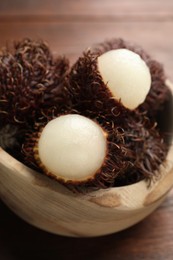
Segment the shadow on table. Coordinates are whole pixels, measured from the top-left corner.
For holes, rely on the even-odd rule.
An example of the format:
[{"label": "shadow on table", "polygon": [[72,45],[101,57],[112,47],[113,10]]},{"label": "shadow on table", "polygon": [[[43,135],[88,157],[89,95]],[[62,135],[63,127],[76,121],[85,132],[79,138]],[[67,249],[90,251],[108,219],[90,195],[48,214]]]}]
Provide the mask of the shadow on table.
[{"label": "shadow on table", "polygon": [[153,218],[155,213],[137,225],[124,231],[111,235],[93,238],[71,238],[60,236],[50,234],[33,227],[26,223],[15,215],[0,201],[0,259],[7,260],[27,260],[31,259],[35,260],[69,259],[108,260],[114,259],[118,260],[133,259],[150,259],[152,253],[157,257],[152,259],[162,259],[155,254],[154,248],[152,252],[150,246],[154,232]]}]

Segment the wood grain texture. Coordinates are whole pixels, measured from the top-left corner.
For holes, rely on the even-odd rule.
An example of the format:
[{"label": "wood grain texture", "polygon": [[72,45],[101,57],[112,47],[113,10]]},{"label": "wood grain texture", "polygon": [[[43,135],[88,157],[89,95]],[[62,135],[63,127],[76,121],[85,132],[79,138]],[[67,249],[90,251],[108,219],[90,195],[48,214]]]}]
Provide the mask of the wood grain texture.
[{"label": "wood grain texture", "polygon": [[44,0],[32,0],[28,1],[18,0],[17,1],[11,0],[1,0],[0,5],[0,13],[3,15],[50,15],[71,16],[69,15],[77,16],[81,16],[81,20],[84,15],[91,16],[95,16],[96,20],[99,15],[108,17],[112,16],[117,17],[122,15],[127,17],[136,16],[140,18],[141,14],[145,15],[145,19],[149,15],[155,16],[160,15],[160,16],[164,15],[168,20],[168,13],[171,20],[173,12],[173,2],[170,0],[163,1],[151,0],[120,0],[122,1],[115,0],[111,0],[107,1],[103,0],[87,0],[89,1],[81,0],[54,0],[50,1]]},{"label": "wood grain texture", "polygon": [[[152,0],[123,0],[119,1],[115,0],[87,0],[89,1],[54,0],[50,1],[46,0],[0,0],[0,46],[4,45],[7,40],[20,39],[27,36],[37,38],[42,38],[49,42],[55,54],[62,53],[66,53],[72,62],[76,59],[83,49],[96,42],[112,37],[122,37],[128,40],[138,43],[155,56],[160,61],[164,63],[167,74],[173,80],[172,68],[173,66],[173,20],[172,16],[173,12],[173,0],[160,1]],[[137,260],[145,259],[172,260],[173,250],[173,223],[172,219],[173,213],[173,191],[171,191],[163,205],[150,216],[142,222],[134,227],[120,233],[104,237],[88,239],[80,239],[66,238],[49,234],[39,230],[25,223],[17,217],[2,203],[0,203],[0,259],[4,260],[43,259],[78,259],[109,260],[116,259],[124,260],[128,259]]]},{"label": "wood grain texture", "polygon": [[45,260],[54,259],[60,259],[65,260],[70,259],[113,260],[113,259],[124,260],[130,259],[135,260],[148,260],[153,259],[161,260],[165,259],[172,260],[173,250],[172,238],[173,234],[172,227],[173,202],[172,201],[173,192],[171,192],[162,206],[145,220],[139,224],[129,229],[116,234],[98,238],[87,238],[83,239],[73,238],[68,238],[52,235],[37,229],[25,223],[11,212],[4,204],[0,204],[1,213],[0,222],[0,241],[0,254],[4,257],[3,260],[20,260],[41,259]]},{"label": "wood grain texture", "polygon": [[121,37],[142,46],[155,58],[165,65],[166,74],[167,74],[169,78],[173,80],[172,68],[173,66],[173,38],[171,33],[173,26],[173,22],[156,23],[158,22],[145,22],[139,23],[135,22],[111,22],[107,23],[99,22],[92,22],[88,21],[88,23],[82,22],[57,22],[53,23],[41,22],[33,22],[31,19],[30,22],[10,22],[0,23],[0,46],[4,45],[8,42],[21,39],[25,37],[30,37],[34,39],[42,38],[49,43],[55,55],[63,54],[70,58],[71,62],[74,62],[79,55],[87,48],[93,44],[115,37]]}]

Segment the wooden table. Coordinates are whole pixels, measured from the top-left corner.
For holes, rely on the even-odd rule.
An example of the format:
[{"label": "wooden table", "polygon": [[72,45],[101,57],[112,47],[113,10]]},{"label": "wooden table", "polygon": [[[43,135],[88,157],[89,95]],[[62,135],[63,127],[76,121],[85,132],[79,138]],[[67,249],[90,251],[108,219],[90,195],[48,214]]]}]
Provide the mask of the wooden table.
[{"label": "wooden table", "polygon": [[[56,0],[49,1],[47,0],[0,0],[0,47],[9,41],[21,39],[24,37],[30,37],[36,39],[41,38],[47,41],[52,49],[55,55],[61,54],[65,54],[73,63],[83,50],[92,44],[114,37],[121,37],[141,45],[158,60],[164,64],[166,72],[169,78],[173,81],[172,67],[173,69],[173,0],[167,0],[162,1],[154,0],[86,0]],[[25,223],[17,217],[1,202],[0,205],[0,259],[4,260],[47,259],[85,259],[96,260],[123,259],[138,260],[142,259],[173,260],[173,208],[172,191],[159,209],[142,222],[131,228],[122,232],[104,237],[81,239],[67,238],[46,233],[35,228]]]}]

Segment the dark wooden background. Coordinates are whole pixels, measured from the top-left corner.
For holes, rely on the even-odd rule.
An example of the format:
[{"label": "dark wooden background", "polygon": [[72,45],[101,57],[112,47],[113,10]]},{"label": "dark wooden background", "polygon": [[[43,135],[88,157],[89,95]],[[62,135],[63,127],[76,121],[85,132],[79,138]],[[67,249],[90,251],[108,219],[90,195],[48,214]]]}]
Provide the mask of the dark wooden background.
[{"label": "dark wooden background", "polygon": [[[132,41],[141,45],[158,60],[164,64],[166,72],[169,78],[173,81],[172,67],[173,69],[173,0],[167,0],[162,1],[154,0],[73,0],[0,0],[0,46],[3,46],[7,42],[20,39],[24,37],[30,37],[34,39],[42,38],[49,43],[55,55],[64,54],[69,57],[72,64],[84,49],[92,44],[114,37],[120,37]],[[100,260],[123,259],[138,260],[142,259],[173,260],[173,209],[172,190],[163,205],[142,222],[129,229],[116,234],[97,238],[77,239],[58,236],[41,231],[25,223],[11,212],[1,201],[0,203],[0,259],[4,260],[47,259],[87,259]]]}]

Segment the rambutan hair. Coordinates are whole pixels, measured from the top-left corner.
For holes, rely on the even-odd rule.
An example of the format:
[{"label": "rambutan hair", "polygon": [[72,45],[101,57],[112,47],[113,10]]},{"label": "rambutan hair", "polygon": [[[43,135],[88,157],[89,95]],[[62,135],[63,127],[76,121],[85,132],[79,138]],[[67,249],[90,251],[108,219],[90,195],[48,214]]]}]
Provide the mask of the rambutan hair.
[{"label": "rambutan hair", "polygon": [[53,113],[56,113],[68,106],[67,96],[65,93],[65,79],[69,69],[69,61],[64,57],[60,57],[54,58],[47,44],[42,41],[34,41],[30,39],[26,39],[14,43],[12,47],[2,49],[0,53],[0,122],[4,124],[8,123],[24,125],[28,124],[31,125],[35,122],[44,120]]}]

